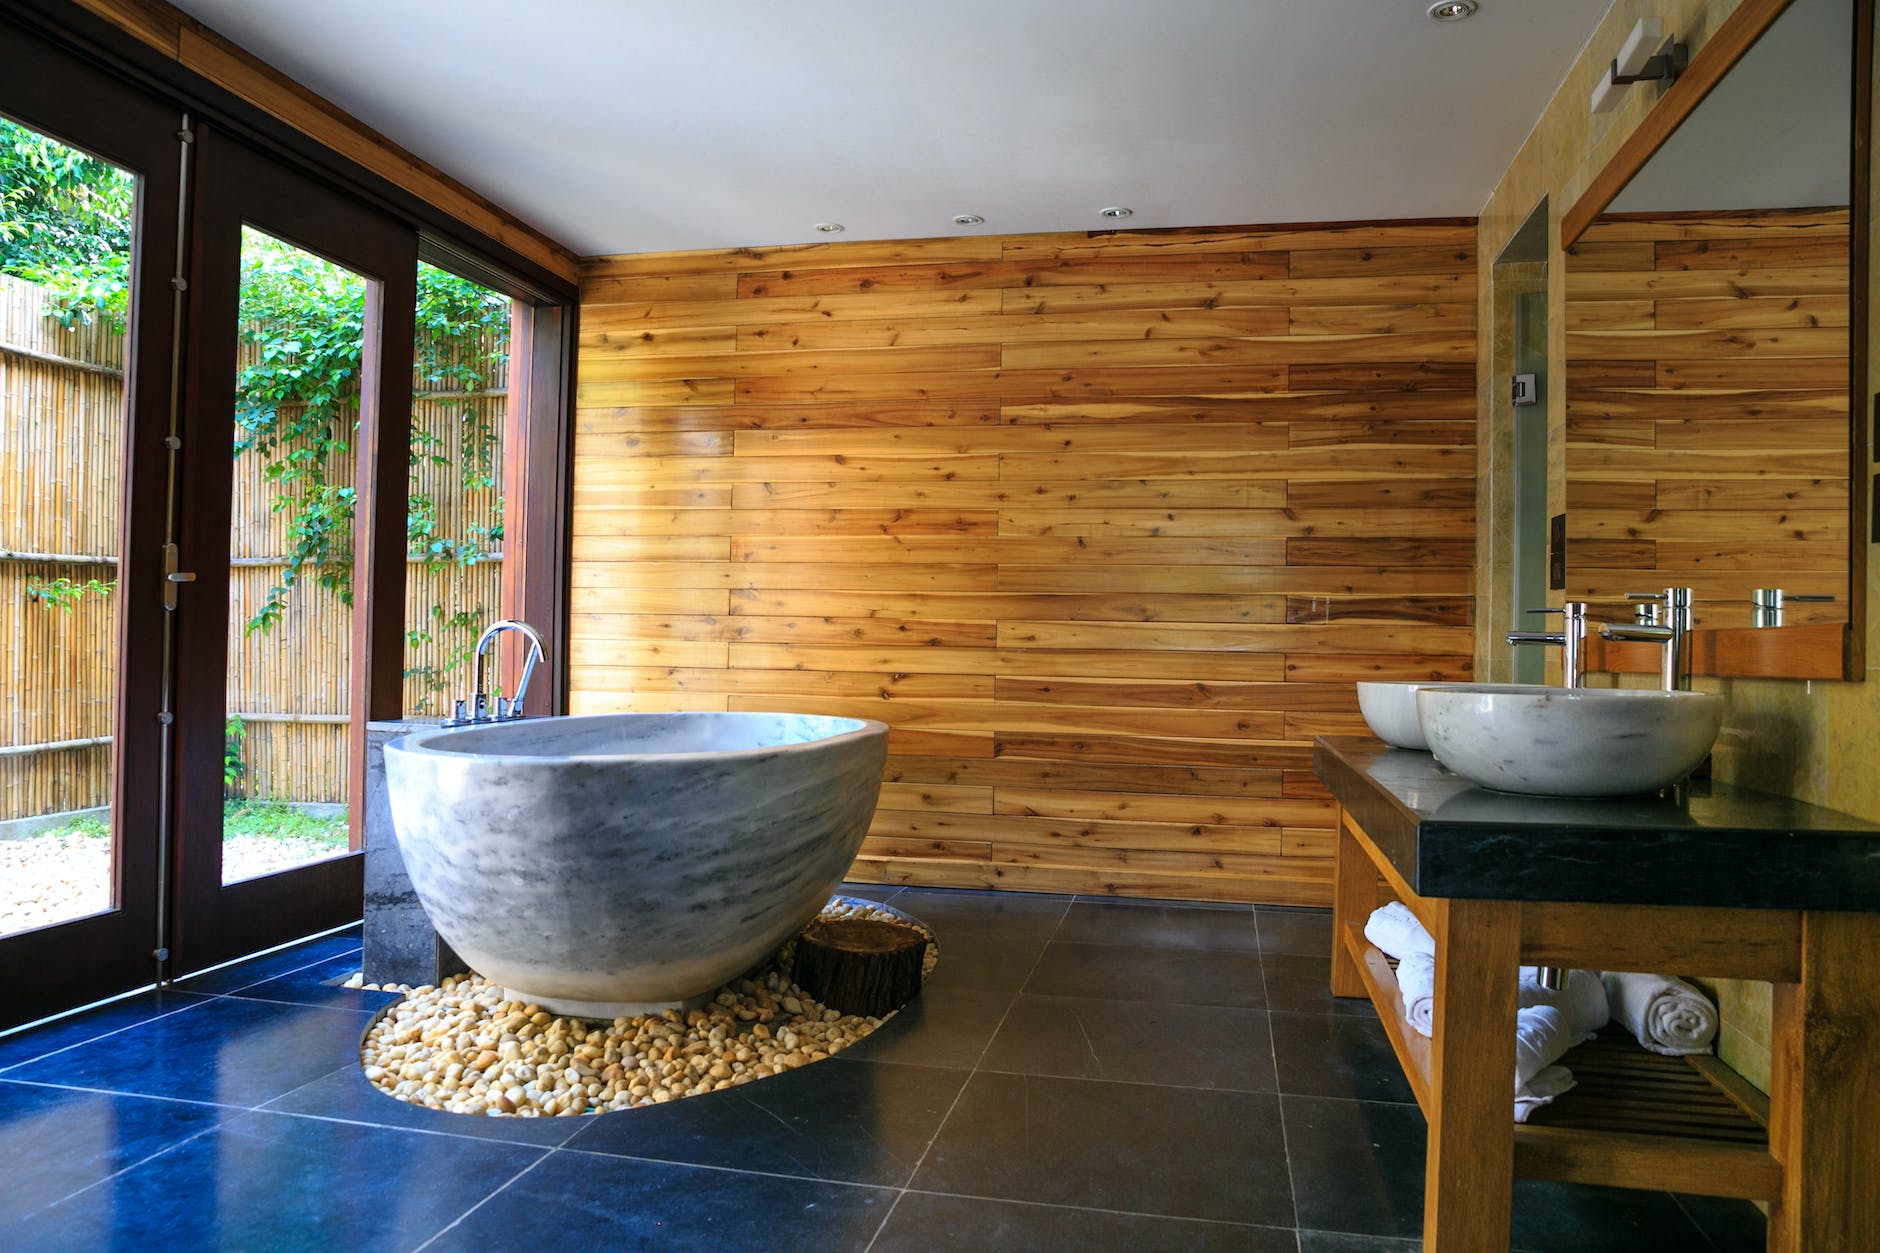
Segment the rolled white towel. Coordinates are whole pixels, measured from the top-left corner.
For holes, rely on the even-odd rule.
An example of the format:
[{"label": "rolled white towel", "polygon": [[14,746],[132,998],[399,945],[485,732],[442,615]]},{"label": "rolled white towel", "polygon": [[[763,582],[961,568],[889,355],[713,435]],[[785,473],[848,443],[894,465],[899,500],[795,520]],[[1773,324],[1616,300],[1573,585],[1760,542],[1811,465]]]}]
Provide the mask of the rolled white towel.
[{"label": "rolled white towel", "polygon": [[1612,1016],[1628,1028],[1644,1048],[1657,1053],[1674,1056],[1709,1053],[1718,1029],[1718,1016],[1712,1003],[1698,989],[1675,977],[1649,973],[1605,972],[1603,980]]},{"label": "rolled white towel", "polygon": [[1519,971],[1518,1006],[1522,1008],[1543,1005],[1555,1006],[1566,1014],[1569,1028],[1576,1034],[1589,1035],[1606,1026],[1611,1016],[1606,989],[1598,972],[1581,969],[1569,970],[1565,985],[1559,990],[1546,989],[1538,982],[1538,967],[1524,966]]},{"label": "rolled white towel", "polygon": [[[1581,1013],[1605,1022],[1603,1010],[1596,1015],[1588,1006],[1587,988],[1603,992],[1597,976],[1587,971],[1574,971],[1582,980],[1569,979],[1568,986],[1557,993],[1549,992],[1524,979],[1516,1021],[1516,1064],[1514,1076],[1514,1121],[1525,1122],[1535,1109],[1547,1104],[1575,1085],[1570,1070],[1554,1063],[1572,1046],[1590,1038],[1596,1028],[1573,1020]],[[1406,1019],[1415,1031],[1427,1037],[1432,1035],[1434,959],[1430,954],[1414,953],[1400,961],[1396,974]],[[1526,1003],[1533,994],[1561,1000],[1564,1004]]]},{"label": "rolled white towel", "polygon": [[1397,968],[1397,982],[1402,999],[1405,1018],[1416,1031],[1427,1038],[1432,1035],[1434,976],[1434,954],[1416,951],[1401,960]]},{"label": "rolled white towel", "polygon": [[1576,1029],[1567,1012],[1553,1005],[1537,1005],[1518,1009],[1516,1021],[1515,1087],[1517,1092],[1529,1087],[1537,1076],[1556,1062],[1572,1047],[1592,1037],[1593,1031]]},{"label": "rolled white towel", "polygon": [[1537,1072],[1525,1087],[1516,1087],[1514,1119],[1517,1123],[1525,1123],[1536,1109],[1551,1103],[1555,1098],[1574,1087],[1576,1082],[1566,1067],[1553,1064]]},{"label": "rolled white towel", "polygon": [[1365,937],[1370,943],[1389,956],[1400,961],[1413,953],[1435,954],[1433,939],[1412,912],[1401,902],[1393,901],[1373,911],[1364,927]]}]

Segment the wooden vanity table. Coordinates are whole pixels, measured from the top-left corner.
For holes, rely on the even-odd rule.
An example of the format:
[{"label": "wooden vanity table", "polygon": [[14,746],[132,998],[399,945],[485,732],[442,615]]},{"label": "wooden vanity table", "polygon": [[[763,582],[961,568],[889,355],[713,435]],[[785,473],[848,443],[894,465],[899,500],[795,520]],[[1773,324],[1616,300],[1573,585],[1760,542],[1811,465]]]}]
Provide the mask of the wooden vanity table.
[{"label": "wooden vanity table", "polygon": [[[1793,1253],[1870,1253],[1880,1249],[1880,827],[1838,812],[1717,783],[1687,796],[1580,800],[1517,796],[1481,790],[1440,769],[1428,754],[1388,748],[1371,739],[1318,739],[1314,768],[1339,803],[1332,993],[1372,998],[1428,1123],[1423,1247],[1431,1253],[1507,1249],[1513,1175],[1764,1200],[1770,1204],[1769,1249]],[[1665,1058],[1606,1035],[1564,1057],[1579,1085],[1522,1126],[1512,1122],[1517,967],[1526,964],[1766,980],[1775,984],[1771,1092],[1767,1099],[1713,1058]],[[1437,943],[1433,1038],[1420,1037],[1405,1023],[1392,965],[1361,933],[1370,911],[1395,895],[1417,915]]]}]

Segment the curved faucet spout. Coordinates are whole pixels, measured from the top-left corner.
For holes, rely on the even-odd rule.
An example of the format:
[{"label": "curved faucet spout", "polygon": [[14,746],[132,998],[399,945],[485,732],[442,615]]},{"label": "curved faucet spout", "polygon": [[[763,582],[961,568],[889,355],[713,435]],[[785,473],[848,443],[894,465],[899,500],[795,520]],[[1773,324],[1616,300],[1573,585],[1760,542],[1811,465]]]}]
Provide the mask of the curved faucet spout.
[{"label": "curved faucet spout", "polygon": [[[521,717],[522,704],[536,666],[545,659],[545,647],[538,632],[526,623],[519,620],[504,619],[493,623],[481,634],[474,648],[473,665],[473,682],[467,719],[463,708],[464,702],[459,702],[456,720],[478,722]],[[504,633],[514,631],[523,635],[529,644],[522,673],[513,698],[506,700],[499,698],[494,711],[490,710],[487,685],[487,655],[491,645]]]}]

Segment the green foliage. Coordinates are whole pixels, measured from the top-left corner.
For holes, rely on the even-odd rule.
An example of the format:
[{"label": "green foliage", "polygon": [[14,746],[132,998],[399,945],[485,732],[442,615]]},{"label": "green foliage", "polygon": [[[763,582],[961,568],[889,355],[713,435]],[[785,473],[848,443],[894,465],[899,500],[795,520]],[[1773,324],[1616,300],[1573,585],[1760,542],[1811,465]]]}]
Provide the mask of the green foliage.
[{"label": "green foliage", "polygon": [[[252,351],[237,380],[233,456],[259,458],[273,493],[270,508],[284,517],[288,545],[280,577],[246,624],[247,633],[266,632],[281,622],[291,589],[308,583],[350,604],[356,492],[345,484],[358,426],[366,284],[360,276],[259,231],[244,229],[241,273],[241,335]],[[127,172],[0,118],[0,271],[48,287],[54,295],[47,313],[70,325],[102,317],[124,326],[136,182]],[[497,434],[472,396],[493,386],[507,358],[510,300],[437,267],[421,264],[417,277],[416,393],[429,401],[464,394],[464,402],[447,410],[456,430],[412,429],[412,464],[454,468],[455,482],[467,493],[497,488]],[[407,528],[411,558],[428,569],[468,568],[490,558],[503,542],[501,496],[488,518],[466,520],[453,533],[441,524],[439,502],[428,494],[413,492],[408,505]],[[414,649],[435,639],[449,641],[451,669],[462,661],[486,612],[480,605],[452,614],[432,605],[423,627],[411,633]],[[42,603],[67,610],[83,592],[108,593],[107,584],[46,583]],[[432,692],[442,689],[445,666],[413,668]]]},{"label": "green foliage", "polygon": [[472,655],[476,641],[488,616],[484,606],[451,614],[441,605],[431,605],[424,627],[409,628],[406,632],[407,656],[417,654],[428,645],[442,640],[447,647],[441,664],[407,666],[405,677],[420,679],[424,694],[420,707],[420,713],[429,706],[431,700],[444,694],[451,678]]},{"label": "green foliage", "polygon": [[88,594],[107,597],[115,590],[116,581],[102,581],[95,579],[77,581],[64,577],[44,581],[28,575],[25,586],[25,594],[28,600],[36,602],[46,609],[55,609],[70,614],[78,601]]},{"label": "green foliage", "polygon": [[[242,290],[243,337],[256,354],[238,377],[235,456],[251,453],[264,458],[264,475],[278,486],[272,508],[286,515],[289,548],[280,579],[246,625],[247,632],[266,631],[280,622],[290,589],[308,575],[322,588],[351,603],[352,529],[357,501],[354,489],[337,484],[357,430],[365,286],[363,278],[270,236],[244,231]],[[433,266],[419,268],[417,313],[420,394],[480,392],[506,358],[509,300]],[[489,557],[501,539],[500,503],[490,523],[467,523],[459,536],[440,533],[436,500],[415,491],[408,501],[407,530],[412,556],[428,567],[471,566]],[[467,492],[494,487],[496,434],[474,402],[457,409],[457,481]],[[413,424],[413,462],[450,466],[445,437]],[[497,342],[494,353],[481,348],[487,333]]]},{"label": "green foliage", "polygon": [[69,327],[102,319],[121,330],[127,307],[135,181],[130,173],[0,117],[0,271],[43,286],[53,294],[48,314]]},{"label": "green foliage", "polygon": [[47,836],[59,840],[86,839],[110,839],[111,829],[107,822],[91,816],[81,816],[70,819],[63,826],[43,832]]},{"label": "green foliage", "polygon": [[224,804],[223,839],[242,836],[309,840],[337,847],[346,843],[348,838],[348,821],[345,815],[318,816],[292,804],[274,801],[230,801]]},{"label": "green foliage", "polygon": [[243,752],[247,734],[244,721],[238,716],[229,718],[225,723],[225,741],[223,766],[225,794],[234,795],[248,774]]}]

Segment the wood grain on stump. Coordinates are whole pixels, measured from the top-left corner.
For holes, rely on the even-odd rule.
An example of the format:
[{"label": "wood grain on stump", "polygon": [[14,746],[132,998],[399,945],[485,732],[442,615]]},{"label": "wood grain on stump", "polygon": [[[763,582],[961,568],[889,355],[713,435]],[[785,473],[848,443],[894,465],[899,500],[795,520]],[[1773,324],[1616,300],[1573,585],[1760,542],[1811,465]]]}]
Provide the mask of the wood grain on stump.
[{"label": "wood grain on stump", "polygon": [[794,981],[812,996],[840,1012],[881,1018],[903,1006],[919,991],[927,939],[920,931],[908,926],[879,920],[850,918],[817,920],[798,938],[794,960]]}]

